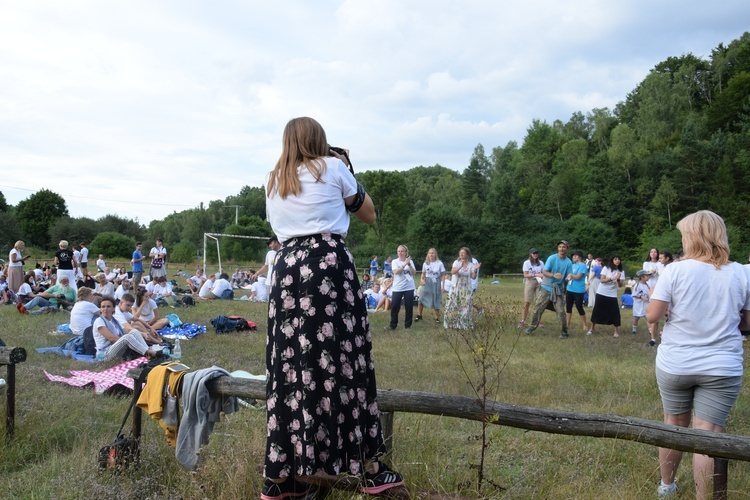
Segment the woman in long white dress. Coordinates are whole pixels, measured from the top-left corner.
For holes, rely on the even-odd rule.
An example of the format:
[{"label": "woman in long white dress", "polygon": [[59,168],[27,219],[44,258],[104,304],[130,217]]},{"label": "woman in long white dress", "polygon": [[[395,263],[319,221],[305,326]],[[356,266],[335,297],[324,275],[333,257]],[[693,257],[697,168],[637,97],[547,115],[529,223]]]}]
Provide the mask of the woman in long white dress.
[{"label": "woman in long white dress", "polygon": [[451,271],[452,277],[452,286],[446,304],[444,316],[444,327],[455,329],[469,329],[473,328],[473,298],[471,282],[477,275],[478,270],[481,264],[473,264],[470,248],[462,247],[459,252],[459,257],[453,264]]}]

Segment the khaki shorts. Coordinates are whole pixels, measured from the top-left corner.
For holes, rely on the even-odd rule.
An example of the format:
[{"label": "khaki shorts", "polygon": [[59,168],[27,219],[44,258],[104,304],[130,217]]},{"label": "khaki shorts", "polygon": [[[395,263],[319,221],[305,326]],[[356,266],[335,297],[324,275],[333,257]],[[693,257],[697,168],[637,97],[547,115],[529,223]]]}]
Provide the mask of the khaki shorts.
[{"label": "khaki shorts", "polygon": [[527,278],[526,281],[524,291],[524,302],[534,303],[535,299],[536,293],[540,285],[536,278]]}]

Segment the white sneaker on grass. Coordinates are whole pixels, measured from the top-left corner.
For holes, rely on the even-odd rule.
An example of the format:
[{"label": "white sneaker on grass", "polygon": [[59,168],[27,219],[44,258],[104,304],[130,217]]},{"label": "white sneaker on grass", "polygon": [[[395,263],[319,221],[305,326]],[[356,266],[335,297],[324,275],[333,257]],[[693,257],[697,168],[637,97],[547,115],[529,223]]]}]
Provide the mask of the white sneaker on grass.
[{"label": "white sneaker on grass", "polygon": [[661,497],[665,497],[675,495],[677,492],[677,485],[676,481],[671,484],[667,485],[662,482],[661,483],[657,490],[657,494]]}]

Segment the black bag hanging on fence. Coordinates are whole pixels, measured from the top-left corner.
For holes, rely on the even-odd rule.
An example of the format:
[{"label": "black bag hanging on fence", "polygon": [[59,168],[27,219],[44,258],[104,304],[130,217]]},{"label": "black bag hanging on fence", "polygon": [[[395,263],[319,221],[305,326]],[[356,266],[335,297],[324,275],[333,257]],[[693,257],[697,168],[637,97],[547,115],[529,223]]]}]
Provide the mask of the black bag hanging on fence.
[{"label": "black bag hanging on fence", "polygon": [[[111,444],[101,448],[98,457],[98,466],[100,471],[107,470],[111,470],[118,474],[125,469],[137,458],[138,448],[138,444],[137,439],[130,434],[126,436],[122,432],[129,416],[136,402],[136,396],[137,392],[134,389],[134,395],[132,400],[124,417],[115,439]],[[142,386],[151,368],[144,363],[142,365],[142,371],[137,380],[134,387]]]}]

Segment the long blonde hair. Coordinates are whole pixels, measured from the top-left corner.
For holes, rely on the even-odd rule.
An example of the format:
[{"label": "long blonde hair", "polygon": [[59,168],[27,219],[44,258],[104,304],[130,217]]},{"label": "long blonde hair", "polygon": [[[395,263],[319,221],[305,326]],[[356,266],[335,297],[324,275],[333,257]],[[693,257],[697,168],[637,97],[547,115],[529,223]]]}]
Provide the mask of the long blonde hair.
[{"label": "long blonde hair", "polygon": [[266,195],[270,196],[275,192],[283,199],[290,195],[299,195],[302,189],[299,178],[298,168],[304,165],[318,182],[325,171],[326,165],[320,158],[329,155],[328,143],[324,129],[316,120],[308,117],[298,117],[289,121],[285,127],[282,140],[283,146],[282,153],[269,177]]},{"label": "long blonde hair", "polygon": [[684,254],[683,259],[693,259],[714,264],[717,268],[728,263],[730,251],[726,227],[722,218],[713,212],[706,210],[702,210],[687,216],[678,222],[677,226],[683,237]]},{"label": "long blonde hair", "polygon": [[427,253],[425,257],[425,264],[430,264],[429,255],[430,252],[434,251],[436,256],[435,262],[438,262],[439,260],[439,256],[436,249],[434,248],[430,248]]}]

